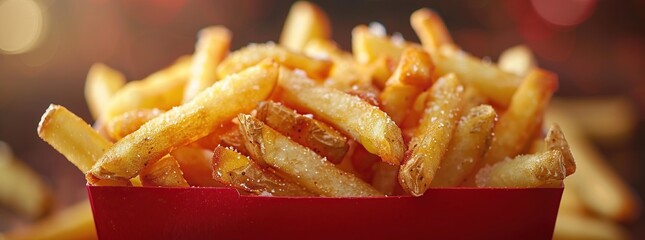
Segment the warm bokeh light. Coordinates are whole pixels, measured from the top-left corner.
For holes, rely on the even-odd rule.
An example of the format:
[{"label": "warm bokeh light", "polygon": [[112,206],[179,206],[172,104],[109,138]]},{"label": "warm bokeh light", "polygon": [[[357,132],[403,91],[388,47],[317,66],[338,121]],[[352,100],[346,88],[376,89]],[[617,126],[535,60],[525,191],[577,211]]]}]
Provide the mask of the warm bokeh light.
[{"label": "warm bokeh light", "polygon": [[596,0],[533,0],[531,2],[539,15],[542,18],[548,22],[557,26],[568,27],[577,25],[585,21],[593,12],[596,4]]},{"label": "warm bokeh light", "polygon": [[44,26],[44,10],[39,3],[33,0],[5,0],[0,2],[0,51],[7,54],[15,54],[27,52],[36,46],[43,32]]}]

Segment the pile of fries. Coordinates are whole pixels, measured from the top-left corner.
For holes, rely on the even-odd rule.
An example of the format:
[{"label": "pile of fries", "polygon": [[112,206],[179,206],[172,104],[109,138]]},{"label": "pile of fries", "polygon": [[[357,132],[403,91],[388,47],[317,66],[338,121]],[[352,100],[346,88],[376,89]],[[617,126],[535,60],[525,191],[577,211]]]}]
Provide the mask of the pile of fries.
[{"label": "pile of fries", "polygon": [[356,26],[352,32],[352,52],[342,51],[330,38],[331,29],[327,15],[316,6],[307,2],[297,2],[292,7],[278,43],[253,44],[229,53],[232,32],[221,26],[210,26],[200,31],[193,55],[181,57],[172,65],[141,80],[126,82],[124,75],[102,64],[93,65],[87,77],[85,96],[96,123],[92,127],[62,106],[52,105],[46,110],[38,127],[38,134],[82,171],[91,185],[193,187],[229,186],[249,194],[281,196],[325,196],[329,197],[406,195],[421,196],[428,188],[465,186],[472,187],[561,187],[565,177],[575,172],[576,166],[567,142],[557,123],[552,125],[545,134],[542,128],[543,114],[559,82],[555,74],[537,67],[528,49],[520,47],[511,48],[503,53],[496,65],[469,55],[455,45],[440,17],[430,9],[420,9],[411,15],[410,22],[422,43],[406,41],[397,35],[387,36],[379,24]]}]

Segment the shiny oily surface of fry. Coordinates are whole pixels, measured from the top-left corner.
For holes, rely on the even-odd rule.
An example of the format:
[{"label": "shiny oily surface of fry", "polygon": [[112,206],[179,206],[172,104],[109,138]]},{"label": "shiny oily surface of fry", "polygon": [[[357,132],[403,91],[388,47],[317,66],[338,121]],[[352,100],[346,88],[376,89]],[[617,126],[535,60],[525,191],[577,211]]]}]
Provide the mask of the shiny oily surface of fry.
[{"label": "shiny oily surface of fry", "polygon": [[8,232],[4,236],[0,233],[0,239],[7,239],[18,240],[41,239],[97,239],[90,201],[85,200],[52,215],[35,224],[25,228],[21,228]]},{"label": "shiny oily surface of fry", "polygon": [[348,136],[362,144],[369,152],[377,155],[390,164],[399,164],[403,157],[405,146],[401,135],[401,131],[394,121],[384,112],[355,96],[333,89],[317,85],[306,77],[285,69],[281,69],[279,84],[282,91],[282,99],[285,104],[303,112],[312,113],[321,120],[331,125]]},{"label": "shiny oily surface of fry", "polygon": [[396,62],[398,62],[405,48],[410,44],[401,39],[394,39],[385,35],[385,32],[379,32],[373,29],[383,27],[380,25],[367,26],[363,25],[356,26],[352,31],[352,51],[357,61],[362,64],[367,64],[375,61],[380,57],[384,56],[391,59]]},{"label": "shiny oily surface of fry", "polygon": [[245,143],[253,159],[260,160],[273,168],[279,173],[306,188],[310,191],[322,196],[337,197],[384,196],[384,195],[352,174],[342,171],[311,150],[298,144],[281,134],[267,126],[262,122],[248,115],[240,114],[238,118],[240,122],[240,128],[245,138]]},{"label": "shiny oily surface of fry", "polygon": [[443,21],[439,15],[432,10],[425,8],[414,11],[410,18],[410,24],[419,38],[423,46],[429,53],[433,54],[437,52],[440,46],[453,43],[452,38]]},{"label": "shiny oily surface of fry", "polygon": [[160,115],[165,111],[157,109],[138,109],[136,110],[128,111],[116,117],[111,119],[107,122],[105,126],[105,130],[107,134],[112,140],[117,141],[140,128],[144,124],[150,120]]},{"label": "shiny oily surface of fry", "polygon": [[315,196],[315,195],[299,185],[293,182],[280,177],[268,169],[263,169],[256,163],[247,157],[230,148],[219,146],[213,150],[212,170],[213,168],[212,176],[216,179],[224,183],[247,192],[263,195],[284,196]]},{"label": "shiny oily surface of fry", "polygon": [[272,58],[280,64],[293,69],[300,69],[306,72],[312,78],[321,80],[326,78],[330,69],[332,64],[329,60],[317,59],[309,57],[303,54],[292,51],[272,43],[266,43],[264,44],[251,44],[237,51],[233,52],[219,64],[216,70],[218,77],[222,78],[230,74],[238,72],[246,68],[254,65],[267,58]]},{"label": "shiny oily surface of fry", "polygon": [[515,74],[519,76],[524,76],[529,73],[531,69],[536,67],[536,61],[534,56],[531,50],[525,45],[518,45],[509,48],[503,51],[499,58],[498,64],[499,68],[507,72]]},{"label": "shiny oily surface of fry", "polygon": [[490,148],[485,155],[478,168],[498,162],[503,160],[507,157],[513,157],[519,154],[527,144],[533,134],[540,125],[543,114],[553,93],[557,87],[557,77],[552,73],[544,70],[536,69],[528,74],[520,87],[513,97],[509,107],[496,124],[493,131],[494,135]]},{"label": "shiny oily surface of fry", "polygon": [[560,127],[557,123],[553,123],[549,129],[546,138],[543,140],[546,142],[546,146],[548,150],[558,150],[562,152],[565,166],[566,170],[566,175],[568,176],[576,172],[576,165],[575,160],[568,144],[562,131]]},{"label": "shiny oily surface of fry", "polygon": [[281,33],[279,43],[289,49],[295,51],[301,51],[308,42],[313,39],[329,39],[331,36],[331,25],[329,20],[324,11],[314,4],[306,1],[299,1],[292,5]]},{"label": "shiny oily surface of fry", "polygon": [[186,83],[189,79],[192,60],[192,56],[185,56],[180,58],[170,66],[154,73],[142,80],[129,82],[115,93],[107,105],[105,116],[106,120],[110,119],[126,112],[137,109],[150,109],[155,108],[167,110],[182,103],[183,95]]},{"label": "shiny oily surface of fry", "polygon": [[353,86],[360,85],[366,85],[371,84],[372,78],[368,70],[365,66],[358,64],[351,53],[345,52],[338,48],[335,43],[330,40],[316,39],[312,39],[303,47],[303,53],[313,58],[326,59],[331,60],[333,64],[330,70],[328,79],[324,83],[324,85],[344,91],[351,90]]},{"label": "shiny oily surface of fry", "polygon": [[0,140],[0,205],[5,206],[23,216],[33,219],[43,216],[48,213],[51,208],[52,198],[50,190],[37,173],[28,166],[14,157],[8,145]]},{"label": "shiny oily surface of fry", "polygon": [[463,99],[463,93],[464,89],[459,80],[453,73],[440,78],[428,91],[430,91],[430,95],[427,101],[425,111],[420,121],[420,124],[411,140],[406,154],[406,158],[399,171],[399,182],[405,191],[415,196],[420,196],[429,188],[435,176],[436,172],[452,138],[454,129],[461,114],[461,110]]},{"label": "shiny oily surface of fry", "polygon": [[209,87],[218,79],[217,76],[215,67],[221,62],[228,53],[231,44],[232,34],[228,29],[222,26],[212,26],[202,29],[198,34],[198,40],[195,47],[195,52],[193,56],[193,63],[191,67],[191,74],[184,91],[183,98],[183,102],[187,102],[203,90]]},{"label": "shiny oily surface of fry", "polygon": [[194,147],[183,146],[175,149],[170,153],[176,160],[180,168],[184,178],[190,186],[211,187],[223,186],[223,184],[213,178],[212,160],[213,156],[213,151]]},{"label": "shiny oily surface of fry", "polygon": [[337,164],[343,159],[349,148],[346,138],[337,131],[326,124],[313,119],[313,115],[304,115],[296,113],[295,110],[288,108],[282,104],[269,101],[261,103],[257,110],[256,117],[270,127],[284,135],[289,137],[294,141],[304,146],[309,148],[321,156],[326,157],[327,161]]},{"label": "shiny oily surface of fry", "polygon": [[184,178],[182,172],[178,163],[176,159],[170,155],[166,155],[166,156],[160,159],[153,162],[149,162],[140,172],[140,179],[143,186],[152,186],[175,187],[188,187],[190,186]]},{"label": "shiny oily surface of fry", "polygon": [[430,187],[448,187],[459,186],[472,171],[487,149],[492,137],[491,133],[497,116],[495,111],[490,105],[480,105],[480,106],[470,109],[467,114],[462,117],[457,124],[455,131],[447,151],[433,180]]},{"label": "shiny oily surface of fry", "polygon": [[107,107],[106,104],[108,104],[112,97],[126,82],[125,76],[120,72],[102,63],[96,63],[91,66],[86,79],[84,94],[91,114],[92,114],[93,119],[98,120],[104,113]]},{"label": "shiny oily surface of fry", "polygon": [[538,187],[561,186],[561,182],[566,176],[566,171],[562,152],[558,150],[552,150],[531,155],[522,155],[518,156],[513,159],[508,158],[491,166],[487,166],[479,171],[476,176],[476,185],[479,187],[508,187],[523,188]]},{"label": "shiny oily surface of fry", "polygon": [[278,77],[278,63],[268,60],[236,74],[230,76],[217,82],[187,103],[172,109],[146,123],[140,128],[114,144],[99,160],[87,174],[88,182],[93,183],[100,179],[129,179],[137,175],[148,161],[159,159],[167,154],[174,148],[185,145],[207,135],[215,129],[218,125],[235,117],[238,113],[251,111],[261,101],[267,98],[272,92]]}]

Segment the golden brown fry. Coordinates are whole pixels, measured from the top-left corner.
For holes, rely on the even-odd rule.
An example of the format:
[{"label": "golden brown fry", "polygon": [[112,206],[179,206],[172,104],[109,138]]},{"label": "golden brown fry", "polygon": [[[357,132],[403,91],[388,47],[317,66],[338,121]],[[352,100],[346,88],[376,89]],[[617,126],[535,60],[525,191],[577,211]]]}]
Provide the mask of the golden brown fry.
[{"label": "golden brown fry", "polygon": [[473,86],[483,94],[498,105],[505,107],[510,103],[511,99],[522,81],[521,77],[515,75],[501,70],[495,65],[481,60],[466,53],[452,45],[444,45],[439,48],[438,53],[432,55],[436,66],[436,73],[440,76],[449,73],[454,73],[462,80],[465,85]]},{"label": "golden brown fry", "polygon": [[282,90],[282,99],[285,104],[303,112],[312,113],[321,119],[360,143],[370,152],[380,156],[385,161],[392,164],[399,164],[404,154],[404,146],[400,130],[386,113],[355,96],[350,95],[335,89],[320,86],[305,77],[285,69],[281,69],[279,84]]},{"label": "golden brown fry", "polygon": [[112,140],[117,141],[140,128],[144,124],[150,120],[160,115],[165,111],[156,109],[139,109],[135,110],[129,111],[113,118],[107,122],[104,129],[107,134]]},{"label": "golden brown fry", "polygon": [[515,74],[519,76],[524,76],[529,73],[531,69],[535,68],[537,64],[532,52],[527,46],[523,45],[518,45],[507,49],[500,55],[498,63],[499,68],[507,72]]},{"label": "golden brown fry", "polygon": [[209,187],[224,186],[218,181],[213,178],[213,172],[212,165],[213,151],[203,149],[183,146],[185,147],[179,147],[170,153],[177,161],[185,179],[189,184],[191,186]]},{"label": "golden brown fry", "polygon": [[426,90],[417,96],[413,104],[409,110],[402,123],[402,128],[407,131],[414,129],[419,125],[420,120],[423,115],[426,108],[426,104],[427,100],[430,95],[430,91]]},{"label": "golden brown fry", "polygon": [[123,74],[116,70],[102,63],[96,63],[91,66],[86,79],[85,88],[85,97],[90,111],[94,120],[98,120],[103,115],[107,108],[106,104],[108,104],[114,94],[125,84],[126,80]]},{"label": "golden brown fry", "polygon": [[629,239],[628,234],[620,225],[609,220],[600,218],[594,218],[591,216],[586,216],[581,214],[567,213],[559,213],[557,218],[553,235],[553,240],[572,240],[577,239],[581,240],[588,239],[601,239],[614,240]]},{"label": "golden brown fry", "polygon": [[312,78],[321,80],[326,78],[332,65],[332,61],[312,58],[303,54],[294,52],[272,43],[265,44],[251,44],[243,48],[232,53],[217,66],[217,71],[218,77],[222,78],[256,64],[267,58],[271,58],[285,66],[294,69],[299,69],[306,72]]},{"label": "golden brown fry", "polygon": [[396,123],[400,125],[404,119],[408,110],[413,104],[419,94],[432,84],[432,74],[434,69],[434,65],[429,55],[421,49],[412,47],[408,47],[404,52],[394,73],[390,76],[380,97],[383,109]]},{"label": "golden brown fry", "polygon": [[48,213],[51,208],[51,192],[47,186],[39,176],[31,168],[14,157],[8,145],[0,140],[0,204],[22,215],[32,219],[38,218]]},{"label": "golden brown fry", "polygon": [[464,115],[459,121],[447,151],[431,184],[432,187],[450,187],[460,185],[471,172],[477,163],[483,156],[492,137],[491,133],[493,128],[495,119],[497,115],[494,109],[488,105],[482,105],[469,110],[467,115]]},{"label": "golden brown fry", "polygon": [[561,186],[561,182],[566,176],[566,171],[562,152],[558,150],[550,150],[545,152],[529,155],[522,155],[518,156],[513,159],[508,158],[491,166],[484,167],[476,174],[476,185],[479,187],[516,187],[520,188],[537,187]]},{"label": "golden brown fry", "polygon": [[[87,199],[49,217],[40,222],[28,227],[14,230],[4,235],[8,239],[20,240],[35,239],[97,239],[93,217],[90,203]],[[3,237],[0,234],[0,239]]]},{"label": "golden brown fry", "polygon": [[247,112],[256,107],[259,102],[267,98],[272,92],[278,77],[278,64],[268,59],[253,67],[219,81],[198,95],[192,101],[172,109],[146,123],[137,130],[114,144],[98,161],[86,175],[89,182],[94,183],[99,179],[129,179],[137,175],[148,161],[159,159],[167,154],[174,148],[185,145],[207,135],[212,132],[221,124],[229,120],[241,112]]},{"label": "golden brown fry", "polygon": [[336,44],[329,40],[317,39],[313,39],[304,46],[303,52],[310,57],[321,59],[330,59],[333,63],[333,64],[330,70],[328,79],[324,82],[325,86],[335,88],[344,91],[350,90],[353,86],[360,85],[371,85],[371,79],[369,71],[363,66],[357,63],[351,53],[345,52],[339,49]]},{"label": "golden brown fry", "polygon": [[140,172],[140,178],[143,186],[153,186],[176,187],[189,187],[189,185],[185,179],[178,163],[176,159],[170,155],[166,155],[166,156],[158,160],[148,162],[148,163]]},{"label": "golden brown fry", "polygon": [[381,56],[372,62],[366,65],[362,65],[365,70],[364,71],[371,76],[372,83],[379,88],[384,88],[387,81],[393,73],[398,63],[398,62],[386,56]]},{"label": "golden brown fry", "polygon": [[566,175],[568,176],[574,173],[576,169],[576,164],[573,156],[570,150],[570,148],[565,138],[564,134],[557,123],[553,123],[547,133],[545,140],[547,149],[550,150],[558,150],[562,152],[565,166],[566,170]]},{"label": "golden brown fry", "polygon": [[167,110],[182,103],[184,89],[190,75],[190,68],[192,61],[192,57],[188,56],[180,57],[173,65],[162,70],[158,71],[142,80],[129,82],[115,93],[107,106],[105,114],[106,121],[110,119],[126,112],[137,109],[148,109],[157,108],[163,110]]},{"label": "golden brown fry", "polygon": [[429,188],[437,170],[451,140],[456,123],[461,114],[461,109],[463,101],[463,87],[458,79],[453,73],[442,77],[429,89],[430,93],[423,116],[417,129],[409,145],[405,160],[399,171],[399,182],[405,191],[415,196],[420,196]]},{"label": "golden brown fry", "polygon": [[183,98],[183,103],[187,102],[203,90],[209,87],[217,80],[216,67],[224,58],[228,53],[232,38],[232,33],[226,28],[222,26],[210,26],[199,31],[199,38],[195,47],[195,51],[191,68],[191,74],[184,91]]},{"label": "golden brown fry", "polygon": [[352,52],[357,61],[361,64],[367,64],[373,62],[379,58],[384,56],[396,62],[398,62],[405,48],[413,44],[411,44],[402,39],[396,39],[385,36],[381,36],[376,33],[371,31],[370,28],[364,25],[358,25],[352,31]]},{"label": "golden brown fry", "polygon": [[284,25],[280,38],[279,43],[289,49],[298,52],[302,51],[306,43],[313,39],[329,39],[331,36],[331,24],[326,14],[319,7],[312,3],[304,1],[299,1],[292,5]]},{"label": "golden brown fry", "polygon": [[223,183],[245,191],[261,195],[286,196],[315,196],[315,195],[296,183],[282,178],[278,176],[268,169],[263,169],[257,164],[245,156],[232,149],[219,146],[214,149],[212,164],[212,176]]},{"label": "golden brown fry", "polygon": [[260,121],[248,115],[240,114],[238,118],[240,122],[240,130],[243,134],[245,138],[245,144],[251,155],[256,160],[262,162],[272,167],[278,172],[311,191],[322,196],[339,197],[343,196],[347,197],[352,196],[382,196],[383,194],[379,192],[369,185],[353,175],[338,169],[332,164],[325,160],[314,152],[292,141],[287,137],[270,128]]},{"label": "golden brown fry", "polygon": [[453,43],[452,39],[448,30],[440,16],[435,12],[427,8],[423,8],[416,11],[411,15],[410,20],[411,25],[419,38],[423,46],[429,53],[433,54],[437,52],[440,46]]},{"label": "golden brown fry", "polygon": [[289,137],[294,141],[304,146],[309,148],[319,155],[326,157],[327,161],[337,164],[343,159],[349,148],[346,138],[336,130],[325,124],[316,120],[310,115],[301,115],[279,103],[271,102],[261,102],[257,110],[256,117],[272,128],[284,135]]},{"label": "golden brown fry", "polygon": [[529,142],[531,136],[540,126],[542,116],[551,97],[557,86],[557,77],[552,73],[544,70],[536,69],[529,73],[520,87],[513,97],[509,107],[496,124],[493,131],[494,137],[490,148],[476,170],[486,165],[490,165],[503,160],[508,157],[513,157],[521,153],[523,149]]}]

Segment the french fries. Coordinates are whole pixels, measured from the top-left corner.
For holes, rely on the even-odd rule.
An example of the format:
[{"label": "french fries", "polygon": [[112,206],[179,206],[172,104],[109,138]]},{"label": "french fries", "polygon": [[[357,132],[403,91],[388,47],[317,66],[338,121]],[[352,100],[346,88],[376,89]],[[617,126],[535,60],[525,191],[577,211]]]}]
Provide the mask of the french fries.
[{"label": "french fries", "polygon": [[304,1],[300,1],[293,4],[290,10],[286,20],[281,34],[279,43],[289,49],[295,51],[301,51],[308,42],[315,39],[329,39],[331,36],[331,28],[329,19],[324,12],[317,6],[315,4]]},{"label": "french fries", "polygon": [[238,118],[240,122],[240,130],[243,134],[246,146],[250,153],[251,157],[272,167],[289,178],[306,188],[310,191],[323,196],[339,197],[344,196],[384,196],[369,185],[353,175],[342,171],[311,150],[300,145],[294,142],[287,137],[270,128],[260,121],[248,115],[240,114]]},{"label": "french fries", "polygon": [[123,74],[114,69],[113,69],[106,65],[101,63],[96,63],[91,66],[86,79],[85,88],[85,97],[91,113],[94,119],[97,120],[103,115],[107,104],[115,93],[119,89],[125,84],[126,80]]},{"label": "french fries", "polygon": [[213,177],[233,187],[252,193],[279,196],[313,196],[313,194],[296,183],[289,181],[278,176],[268,169],[263,169],[256,163],[232,149],[219,146],[213,150]]},{"label": "french fries", "polygon": [[366,64],[373,62],[383,56],[397,62],[400,58],[405,48],[410,44],[401,39],[395,40],[384,35],[386,33],[376,33],[367,26],[363,25],[359,25],[352,30],[352,49],[354,56],[359,63]]},{"label": "french fries", "polygon": [[185,179],[178,163],[176,159],[170,155],[168,155],[158,160],[150,161],[140,172],[140,179],[143,186],[154,186],[177,187],[189,187],[189,185]]},{"label": "french fries", "polygon": [[566,176],[566,169],[562,152],[559,150],[550,150],[545,152],[539,153],[532,155],[521,155],[513,159],[507,159],[490,166],[485,167],[478,172],[476,176],[476,183],[478,187],[546,187],[553,186],[557,187],[561,186],[561,182]]},{"label": "french fries", "polygon": [[558,150],[562,153],[563,157],[564,164],[566,169],[566,175],[568,176],[574,173],[576,169],[575,161],[573,156],[570,150],[570,148],[564,136],[564,134],[557,123],[553,123],[548,131],[547,135],[545,139],[547,150]]},{"label": "french fries", "polygon": [[173,109],[148,122],[136,131],[117,142],[103,155],[86,175],[89,183],[94,184],[101,179],[126,180],[135,177],[148,161],[159,159],[170,152],[176,146],[185,145],[209,134],[216,126],[233,117],[240,112],[247,112],[254,108],[258,102],[266,99],[273,90],[278,77],[278,65],[272,61],[264,61],[255,66],[219,81],[201,93],[189,102]]},{"label": "french fries", "polygon": [[463,102],[463,93],[464,89],[459,80],[455,75],[451,74],[442,77],[429,89],[430,93],[429,97],[426,103],[425,111],[421,119],[420,124],[408,145],[408,151],[407,156],[399,171],[399,182],[405,191],[414,196],[420,196],[429,188],[452,137],[456,122],[459,118],[461,114],[461,109]]},{"label": "french fries", "polygon": [[312,81],[301,75],[282,69],[280,73],[280,79],[278,83],[282,91],[281,99],[289,106],[295,107],[295,109],[314,114],[324,121],[329,123],[353,139],[359,142],[370,152],[380,156],[385,161],[392,164],[399,164],[403,157],[404,147],[401,131],[386,113],[355,96],[350,95],[337,90],[318,86]]},{"label": "french fries", "polygon": [[530,70],[536,66],[536,61],[534,56],[530,49],[524,45],[518,45],[507,49],[500,55],[498,63],[499,68],[507,72],[515,74],[519,76],[524,76],[531,71]]},{"label": "french fries", "polygon": [[[90,201],[84,200],[62,211],[48,217],[42,221],[30,226],[13,230],[4,235],[6,239],[24,240],[33,239],[97,239],[97,237]],[[0,234],[0,239],[2,239],[3,235]]]},{"label": "french fries", "polygon": [[199,38],[195,48],[190,77],[186,85],[183,96],[183,102],[187,102],[200,92],[213,84],[217,79],[215,68],[225,57],[230,47],[232,36],[231,32],[223,26],[213,26],[202,29],[199,33]]},{"label": "french fries", "polygon": [[170,154],[173,156],[178,163],[181,171],[186,181],[190,186],[207,187],[212,187],[223,186],[222,182],[213,179],[213,171],[212,167],[213,151],[194,147],[183,146],[173,150]]},{"label": "french fries", "polygon": [[113,140],[117,141],[135,131],[148,121],[162,114],[165,111],[154,108],[156,109],[138,109],[126,112],[120,115],[113,118],[105,124],[105,131],[109,137]]},{"label": "french fries", "polygon": [[304,47],[303,52],[310,57],[322,59],[330,59],[333,64],[330,70],[328,79],[324,83],[326,86],[344,91],[350,90],[355,86],[363,86],[371,84],[372,78],[372,73],[367,69],[369,68],[358,64],[351,53],[345,52],[339,49],[334,43],[329,40],[317,39],[311,39]]},{"label": "french fries", "polygon": [[413,13],[410,18],[410,23],[420,40],[426,51],[434,55],[442,45],[448,45],[453,43],[452,39],[442,19],[433,11],[426,8],[422,8]]}]

